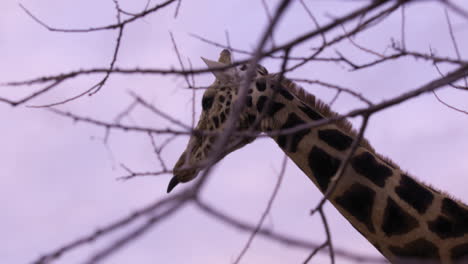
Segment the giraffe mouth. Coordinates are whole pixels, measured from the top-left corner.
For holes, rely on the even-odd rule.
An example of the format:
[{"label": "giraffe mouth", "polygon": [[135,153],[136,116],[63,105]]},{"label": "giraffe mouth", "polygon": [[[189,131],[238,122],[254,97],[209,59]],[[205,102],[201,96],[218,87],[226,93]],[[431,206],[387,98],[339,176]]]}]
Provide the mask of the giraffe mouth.
[{"label": "giraffe mouth", "polygon": [[169,193],[180,183],[187,182],[193,179],[197,176],[199,170],[194,168],[190,169],[178,169],[174,168],[174,171],[173,176],[168,184],[167,193]]}]

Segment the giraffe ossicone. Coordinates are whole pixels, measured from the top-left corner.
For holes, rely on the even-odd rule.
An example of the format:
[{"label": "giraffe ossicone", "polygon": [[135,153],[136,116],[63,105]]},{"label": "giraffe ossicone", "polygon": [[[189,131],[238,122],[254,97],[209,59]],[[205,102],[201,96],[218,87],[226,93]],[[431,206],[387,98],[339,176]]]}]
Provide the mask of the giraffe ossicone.
[{"label": "giraffe ossicone", "polygon": [[[329,197],[329,200],[350,223],[392,263],[440,263],[449,264],[468,263],[468,207],[448,195],[420,182],[403,171],[393,162],[378,154],[365,139],[362,138],[344,174]],[[220,160],[230,153],[253,141],[257,135],[263,132],[279,131],[337,116],[327,105],[287,79],[277,74],[269,74],[265,68],[259,65],[256,69],[256,76],[249,85],[244,107],[236,124],[237,131],[249,131],[248,136],[233,136],[217,159]],[[174,175],[168,187],[169,193],[177,184],[190,181],[203,169],[203,161],[210,158],[210,152],[217,139],[217,134],[211,132],[222,132],[232,106],[236,103],[239,97],[239,87],[243,80],[247,66],[225,68],[233,62],[229,50],[223,50],[217,62],[203,59],[211,69],[217,80],[205,90],[202,101],[202,111],[196,130],[201,132],[192,134],[186,149],[176,163],[174,169]],[[279,146],[322,192],[326,191],[357,135],[348,121],[343,120],[314,128],[304,128],[291,133],[271,136]]]}]

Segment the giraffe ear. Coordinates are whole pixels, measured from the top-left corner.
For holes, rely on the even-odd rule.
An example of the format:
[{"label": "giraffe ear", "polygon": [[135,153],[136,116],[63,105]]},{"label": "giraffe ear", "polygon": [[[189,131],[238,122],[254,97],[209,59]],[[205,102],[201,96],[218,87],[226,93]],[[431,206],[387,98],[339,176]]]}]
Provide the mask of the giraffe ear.
[{"label": "giraffe ear", "polygon": [[[226,82],[231,81],[236,79],[238,75],[237,70],[235,67],[233,67],[228,69],[222,70],[217,70],[211,71],[215,76],[217,80],[221,81],[222,82]],[[228,65],[220,62],[214,61],[201,57],[202,59],[205,63],[210,69],[214,69],[218,68],[225,67]]]}]

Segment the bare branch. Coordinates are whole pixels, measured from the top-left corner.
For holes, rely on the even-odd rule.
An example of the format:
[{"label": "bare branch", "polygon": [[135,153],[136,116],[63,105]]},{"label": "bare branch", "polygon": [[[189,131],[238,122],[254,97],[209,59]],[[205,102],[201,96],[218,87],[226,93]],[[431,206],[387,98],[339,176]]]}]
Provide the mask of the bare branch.
[{"label": "bare branch", "polygon": [[447,6],[446,7],[450,9],[454,12],[464,17],[464,18],[468,18],[468,11],[463,9],[455,4],[451,1],[447,0],[441,0],[439,1],[443,3]]},{"label": "bare branch", "polygon": [[142,98],[136,94],[130,91],[130,95],[135,98],[136,101],[143,106],[148,109],[152,112],[174,124],[186,129],[189,131],[191,130],[190,126],[189,126],[174,118],[170,115],[166,113],[147,102]]},{"label": "bare branch", "polygon": [[447,103],[440,98],[435,91],[432,91],[437,100],[444,105],[451,109],[461,113],[466,114],[468,115],[468,111],[463,110],[455,107]]},{"label": "bare branch", "polygon": [[108,246],[92,255],[88,260],[83,263],[88,264],[92,264],[96,263],[109,256],[113,253],[134,240],[146,232],[157,224],[162,222],[166,218],[170,216],[185,205],[188,200],[187,198],[173,201],[174,205],[168,209],[150,218],[143,224],[139,227],[128,233]]},{"label": "bare branch", "polygon": [[[193,201],[201,211],[227,225],[229,225],[239,230],[250,233],[256,229],[256,225],[250,225],[240,220],[234,218],[223,213],[199,199]],[[305,240],[297,239],[287,235],[282,235],[274,232],[268,229],[260,229],[257,234],[270,240],[289,246],[300,248],[307,250],[318,247],[319,244]],[[388,263],[387,261],[381,258],[359,255],[349,251],[335,248],[335,256],[348,259],[360,263]]]},{"label": "bare branch", "polygon": [[174,16],[174,18],[178,18],[176,17],[178,16],[182,1],[183,0],[178,0],[177,7],[176,5],[176,10]]},{"label": "bare branch", "polygon": [[304,262],[304,264],[306,264],[322,249],[327,246],[328,246],[329,250],[329,254],[331,261],[332,264],[336,263],[335,262],[335,254],[334,249],[332,243],[331,234],[327,219],[326,218],[325,214],[323,211],[323,207],[320,207],[318,210],[320,214],[326,235],[326,239],[324,243],[314,249]]},{"label": "bare branch", "polygon": [[163,169],[162,171],[152,172],[135,172],[122,163],[121,166],[123,169],[127,171],[128,175],[119,177],[116,179],[125,181],[128,180],[138,177],[158,176],[164,175],[167,174],[171,174],[174,172],[171,170]]},{"label": "bare branch", "polygon": [[184,194],[179,194],[164,198],[130,214],[130,215],[99,229],[92,233],[83,237],[73,241],[57,249],[48,254],[42,256],[32,263],[39,264],[47,263],[51,261],[59,258],[66,253],[77,248],[90,243],[94,242],[100,238],[109,234],[134,221],[142,216],[147,215],[150,213],[167,204],[177,200],[177,199]]},{"label": "bare branch", "polygon": [[25,103],[47,92],[56,87],[66,79],[61,78],[57,78],[53,80],[52,79],[52,84],[48,85],[42,89],[27,96],[22,99],[15,101],[0,97],[0,102],[8,103],[12,106],[17,106]]},{"label": "bare branch", "polygon": [[159,129],[147,127],[133,126],[129,126],[116,123],[112,123],[98,120],[92,118],[79,116],[70,112],[66,112],[53,108],[49,110],[54,113],[65,117],[70,118],[75,122],[81,122],[102,127],[105,129],[113,129],[120,130],[125,132],[130,131],[146,133],[160,134],[181,135],[190,135],[193,134],[189,131],[182,131],[174,130],[169,128],[163,129]]},{"label": "bare branch", "polygon": [[134,15],[130,18],[118,23],[114,24],[110,24],[105,26],[84,28],[82,29],[66,29],[53,27],[44,22],[36,16],[24,6],[20,3],[19,5],[23,10],[26,14],[39,24],[48,30],[53,32],[72,33],[85,33],[97,31],[110,30],[117,29],[121,28],[126,25],[136,21],[139,19],[144,17],[168,6],[178,0],[169,0],[150,8],[145,10],[139,13]]},{"label": "bare branch", "polygon": [[[300,0],[300,2],[304,9],[315,25],[317,30],[318,29],[320,28],[320,25],[315,17],[312,13],[311,11],[305,3],[304,0]],[[321,34],[322,40],[322,45],[326,45],[327,41],[326,42],[326,37],[324,33]]]}]

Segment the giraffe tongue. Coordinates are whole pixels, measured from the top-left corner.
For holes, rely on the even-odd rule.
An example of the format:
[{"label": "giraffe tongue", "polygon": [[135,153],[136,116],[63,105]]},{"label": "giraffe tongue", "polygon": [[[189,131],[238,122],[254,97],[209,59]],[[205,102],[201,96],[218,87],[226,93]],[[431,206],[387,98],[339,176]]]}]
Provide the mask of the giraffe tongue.
[{"label": "giraffe tongue", "polygon": [[175,186],[177,186],[180,182],[177,178],[176,176],[173,176],[169,183],[167,190],[167,193],[169,193],[173,190]]}]

